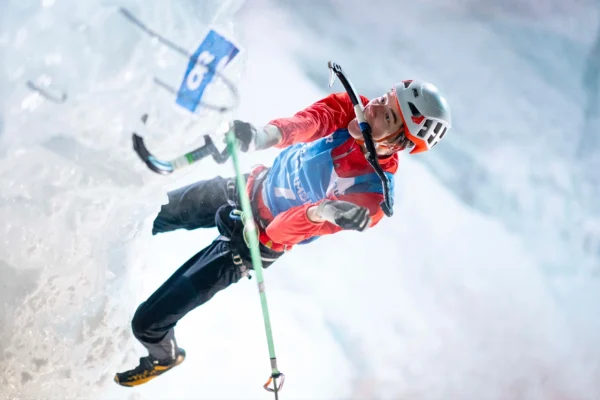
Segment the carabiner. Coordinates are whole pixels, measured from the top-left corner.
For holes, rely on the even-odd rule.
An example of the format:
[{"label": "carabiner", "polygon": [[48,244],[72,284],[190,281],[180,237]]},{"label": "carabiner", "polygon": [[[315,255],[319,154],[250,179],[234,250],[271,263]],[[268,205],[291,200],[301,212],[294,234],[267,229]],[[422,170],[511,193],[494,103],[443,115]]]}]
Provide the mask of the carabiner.
[{"label": "carabiner", "polygon": [[[270,376],[268,380],[263,386],[264,389],[270,392],[280,391],[283,385],[285,380],[285,376],[284,374],[279,372],[279,373]],[[275,379],[279,378],[280,376],[281,378],[278,388],[276,383],[275,381],[274,386],[275,390],[269,387],[274,378]]]}]

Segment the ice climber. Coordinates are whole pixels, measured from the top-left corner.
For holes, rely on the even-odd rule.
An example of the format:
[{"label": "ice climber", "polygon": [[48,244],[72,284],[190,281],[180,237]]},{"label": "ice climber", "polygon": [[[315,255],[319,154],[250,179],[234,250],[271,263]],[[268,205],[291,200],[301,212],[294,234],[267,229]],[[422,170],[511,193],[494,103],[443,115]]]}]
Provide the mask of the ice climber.
[{"label": "ice climber", "polygon": [[[346,93],[333,93],[289,117],[272,120],[262,129],[237,119],[234,123],[235,134],[243,151],[267,149],[273,146],[281,150],[270,168],[260,164],[245,175],[248,193],[259,233],[260,252],[265,269],[294,247],[343,230],[362,231],[377,224],[384,215],[380,205],[384,198],[381,181],[364,156],[366,150],[350,98]],[[168,193],[168,203],[163,205],[153,223],[152,233],[157,234],[180,229],[217,228],[220,235],[211,243],[188,260],[145,301],[139,305],[132,319],[132,333],[148,351],[136,368],[115,375],[114,380],[122,386],[136,386],[149,381],[183,362],[186,352],[178,346],[173,328],[187,313],[210,300],[215,294],[248,275],[252,265],[243,222],[239,217],[240,206],[234,178],[217,177],[200,181]],[[398,153],[405,150],[413,154],[428,151],[444,138],[451,126],[451,115],[447,102],[434,85],[416,80],[406,80],[394,85],[390,91],[372,100],[360,96],[376,147],[379,162],[388,177],[393,191],[394,175],[398,167]]]}]

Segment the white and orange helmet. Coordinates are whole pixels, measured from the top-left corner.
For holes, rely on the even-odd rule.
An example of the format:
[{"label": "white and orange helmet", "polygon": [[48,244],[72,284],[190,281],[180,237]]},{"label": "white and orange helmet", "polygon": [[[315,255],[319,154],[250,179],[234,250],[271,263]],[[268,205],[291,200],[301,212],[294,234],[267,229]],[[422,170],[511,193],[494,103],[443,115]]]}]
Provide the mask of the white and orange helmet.
[{"label": "white and orange helmet", "polygon": [[394,89],[401,112],[401,117],[405,127],[405,136],[415,144],[410,154],[427,151],[437,144],[445,135],[451,127],[451,113],[446,99],[441,95],[436,86],[430,83],[417,80],[406,80],[394,85]]}]

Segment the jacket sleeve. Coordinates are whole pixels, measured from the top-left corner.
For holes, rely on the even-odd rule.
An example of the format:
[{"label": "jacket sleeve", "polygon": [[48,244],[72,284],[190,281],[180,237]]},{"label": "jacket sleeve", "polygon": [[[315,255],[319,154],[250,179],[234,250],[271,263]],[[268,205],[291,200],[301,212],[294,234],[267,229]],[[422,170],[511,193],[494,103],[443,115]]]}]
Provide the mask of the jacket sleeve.
[{"label": "jacket sleeve", "polygon": [[[324,98],[314,103],[303,110],[298,112],[293,117],[275,119],[267,123],[278,127],[282,134],[282,141],[273,147],[284,148],[296,143],[313,141],[326,136],[338,129],[347,127],[350,122],[355,117],[353,105],[348,95],[344,92],[331,94]],[[364,106],[368,103],[368,99],[364,96],[360,96]]]},{"label": "jacket sleeve", "polygon": [[[327,221],[320,223],[315,223],[309,220],[307,216],[307,211],[309,207],[318,205],[321,201],[292,208],[276,216],[272,222],[266,227],[266,233],[274,242],[286,245],[295,245],[316,236],[322,236],[332,234],[343,230],[338,226]],[[352,193],[336,197],[334,196],[327,198],[331,200],[342,200],[350,202],[360,206],[364,206],[368,208],[372,220],[370,226],[373,227],[381,220],[384,214],[379,204],[384,200],[383,195],[375,193]]]}]

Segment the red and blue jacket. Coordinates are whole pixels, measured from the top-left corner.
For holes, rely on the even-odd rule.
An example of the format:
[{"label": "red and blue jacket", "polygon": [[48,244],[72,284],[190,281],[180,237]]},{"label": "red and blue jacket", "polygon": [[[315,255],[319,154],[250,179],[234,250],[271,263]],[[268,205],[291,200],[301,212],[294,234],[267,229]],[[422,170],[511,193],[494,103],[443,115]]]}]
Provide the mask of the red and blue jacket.
[{"label": "red and blue jacket", "polygon": [[[277,126],[282,133],[282,141],[274,147],[284,149],[274,161],[267,176],[262,182],[262,186],[253,190],[257,174],[267,168],[262,165],[254,168],[248,179],[247,191],[256,194],[256,211],[260,219],[265,222],[266,229],[259,229],[261,243],[275,251],[290,250],[294,245],[308,243],[322,236],[339,232],[341,228],[329,222],[313,223],[307,217],[307,209],[327,199],[347,201],[368,208],[372,219],[371,226],[376,225],[384,215],[380,205],[384,199],[382,183],[366,159],[359,145],[346,129],[355,116],[352,102],[346,93],[334,93],[320,100],[291,117],[272,120],[269,124]],[[380,165],[390,180],[389,187],[393,199],[394,177],[398,164],[398,154],[379,159]],[[361,95],[364,106],[369,100]]]}]

